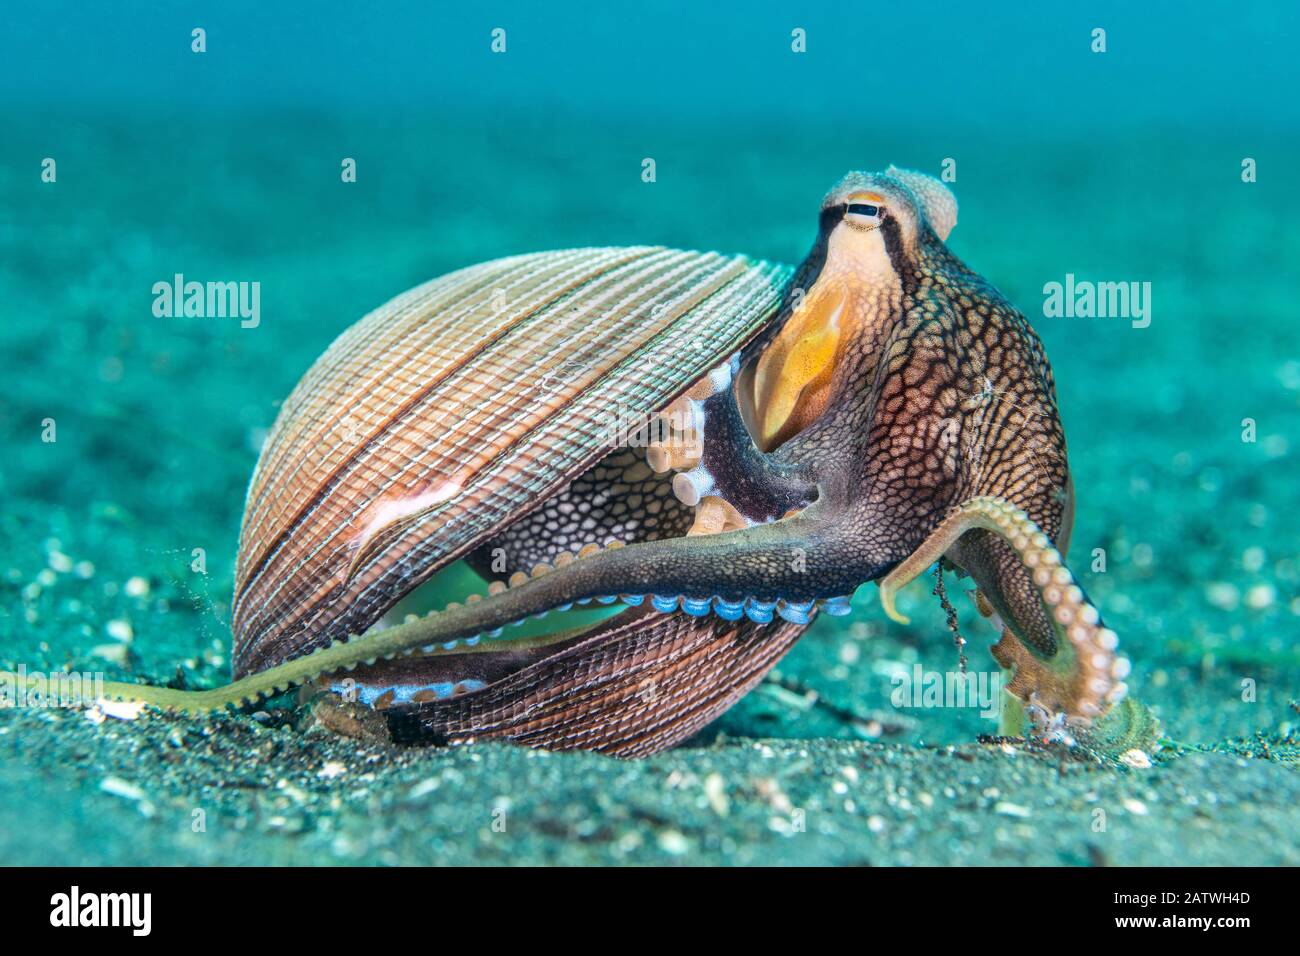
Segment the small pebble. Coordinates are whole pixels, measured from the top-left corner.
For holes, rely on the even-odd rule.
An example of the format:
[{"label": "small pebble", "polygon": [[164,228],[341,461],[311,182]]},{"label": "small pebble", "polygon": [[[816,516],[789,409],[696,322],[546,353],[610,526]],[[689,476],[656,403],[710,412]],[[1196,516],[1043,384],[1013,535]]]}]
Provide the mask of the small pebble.
[{"label": "small pebble", "polygon": [[100,788],[103,792],[135,801],[143,800],[146,796],[144,791],[139,787],[120,778],[113,776],[104,778],[101,782]]},{"label": "small pebble", "polygon": [[87,711],[88,717],[91,712],[97,712],[104,716],[126,721],[136,720],[145,709],[145,703],[129,701],[116,701],[101,699],[96,705]]},{"label": "small pebble", "polygon": [[725,783],[721,775],[715,772],[709,775],[704,782],[704,791],[710,805],[716,814],[720,816],[726,816],[729,812],[729,802],[725,790]]},{"label": "small pebble", "polygon": [[1246,592],[1245,602],[1248,607],[1255,610],[1262,610],[1272,607],[1276,599],[1276,592],[1273,585],[1265,583],[1253,586]]},{"label": "small pebble", "polygon": [[1206,598],[1212,605],[1226,611],[1234,610],[1239,604],[1240,596],[1238,588],[1229,582],[1211,582],[1206,588],[1205,592]]},{"label": "small pebble", "polygon": [[128,643],[115,642],[107,644],[101,644],[93,646],[89,653],[94,656],[119,666],[124,666],[128,663],[130,655],[130,648]]},{"label": "small pebble", "polygon": [[148,582],[144,577],[134,576],[127,581],[124,586],[124,593],[131,597],[141,597],[145,596],[149,593],[150,587]]},{"label": "small pebble", "polygon": [[1120,761],[1130,767],[1137,769],[1146,769],[1152,767],[1152,762],[1149,755],[1145,751],[1135,748],[1127,751],[1120,756]]},{"label": "small pebble", "polygon": [[689,849],[689,841],[682,833],[674,829],[669,829],[659,833],[657,840],[659,846],[663,851],[676,856],[684,855]]},{"label": "small pebble", "polygon": [[1135,798],[1125,798],[1122,802],[1126,810],[1135,815],[1144,816],[1148,814],[1148,806],[1143,802]]}]

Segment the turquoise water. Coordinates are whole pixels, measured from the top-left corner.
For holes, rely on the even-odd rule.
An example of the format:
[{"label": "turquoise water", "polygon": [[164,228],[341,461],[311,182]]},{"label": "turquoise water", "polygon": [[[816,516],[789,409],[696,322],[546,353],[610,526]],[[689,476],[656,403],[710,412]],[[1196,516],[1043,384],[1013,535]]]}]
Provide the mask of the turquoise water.
[{"label": "turquoise water", "polygon": [[[1294,743],[1300,682],[1300,529],[1295,478],[1300,447],[1300,335],[1295,295],[1300,127],[1288,42],[1297,23],[1293,5],[1098,5],[1086,13],[830,7],[813,14],[776,4],[559,14],[520,4],[480,13],[435,5],[392,5],[384,15],[324,3],[309,15],[265,12],[255,5],[134,4],[112,13],[51,3],[6,15],[0,76],[6,111],[0,169],[0,667],[75,668],[214,686],[228,674],[230,590],[242,498],[262,438],[296,379],[342,329],[393,294],[453,268],[517,252],[582,245],[658,243],[799,261],[813,238],[820,196],[847,169],[906,165],[938,175],[952,159],[961,214],[949,245],[1029,315],[1053,360],[1079,504],[1071,561],[1133,658],[1133,690],[1161,716],[1171,746],[1237,749]],[[781,679],[749,696],[714,729],[729,735],[963,743],[994,728],[973,712],[892,709],[890,677],[915,664],[951,670],[956,655],[937,606],[919,583],[903,600],[909,628],[886,622],[870,592],[851,621],[820,623],[781,665]],[[260,322],[155,316],[153,286],[175,276],[261,283]],[[1150,282],[1150,321],[1045,317],[1043,287],[1070,274],[1082,280]],[[988,668],[985,630],[961,601],[974,663]],[[191,53],[191,27],[206,27],[207,53]],[[45,728],[19,723],[9,741],[30,740]],[[790,51],[793,28],[807,30],[807,53]],[[207,575],[191,573],[193,548],[205,549]],[[504,55],[488,48],[496,26],[507,29]],[[1106,28],[1107,52],[1089,51],[1096,26]],[[357,160],[357,182],[340,181],[345,157]],[[1093,548],[1106,549],[1106,571],[1092,570]],[[45,158],[56,160],[56,182],[41,181]],[[1242,182],[1244,159],[1254,159],[1258,181]],[[642,181],[643,159],[655,159],[656,182]],[[41,441],[52,418],[58,441]]]}]

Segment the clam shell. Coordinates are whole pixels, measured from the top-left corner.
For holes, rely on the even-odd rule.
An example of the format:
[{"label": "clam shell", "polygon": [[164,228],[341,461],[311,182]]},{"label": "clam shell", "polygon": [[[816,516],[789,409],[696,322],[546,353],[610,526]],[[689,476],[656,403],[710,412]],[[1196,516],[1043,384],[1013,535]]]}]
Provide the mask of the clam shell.
[{"label": "clam shell", "polygon": [[363,631],[411,589],[546,499],[616,446],[610,415],[655,413],[752,338],[773,317],[790,272],[786,267],[742,257],[650,247],[616,247],[547,252],[492,261],[438,278],[390,300],[342,334],[309,370],[285,403],[262,452],[249,489],[237,559],[233,626],[235,675],[240,677]]},{"label": "clam shell", "polygon": [[683,741],[710,723],[756,685],[793,646],[807,626],[782,621],[765,627],[748,621],[729,623],[715,617],[701,619],[679,614],[661,615],[642,609],[610,619],[583,636],[581,642],[495,682],[481,692],[446,699],[394,714],[393,734],[405,743],[501,739],[551,750],[596,750],[619,757],[643,757]]}]

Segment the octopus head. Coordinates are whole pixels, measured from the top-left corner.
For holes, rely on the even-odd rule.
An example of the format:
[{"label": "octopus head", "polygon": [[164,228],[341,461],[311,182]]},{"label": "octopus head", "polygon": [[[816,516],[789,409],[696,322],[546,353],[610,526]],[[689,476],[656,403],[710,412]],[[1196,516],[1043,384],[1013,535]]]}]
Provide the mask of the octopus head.
[{"label": "octopus head", "polygon": [[836,373],[854,353],[854,342],[873,339],[895,314],[903,285],[903,273],[914,271],[923,245],[942,243],[956,222],[956,200],[944,184],[924,174],[891,167],[884,173],[849,172],[826,196],[821,207],[818,240],[800,272],[808,286],[792,295],[790,313],[775,338],[760,358],[753,375],[753,430],[761,449],[771,451],[818,419],[828,406],[836,386]]},{"label": "octopus head", "polygon": [[928,239],[930,232],[942,243],[956,224],[957,206],[955,197],[943,183],[927,174],[891,167],[884,173],[849,172],[822,200],[821,233],[826,242],[827,262],[872,270],[885,267],[889,251],[914,258],[919,243]]}]

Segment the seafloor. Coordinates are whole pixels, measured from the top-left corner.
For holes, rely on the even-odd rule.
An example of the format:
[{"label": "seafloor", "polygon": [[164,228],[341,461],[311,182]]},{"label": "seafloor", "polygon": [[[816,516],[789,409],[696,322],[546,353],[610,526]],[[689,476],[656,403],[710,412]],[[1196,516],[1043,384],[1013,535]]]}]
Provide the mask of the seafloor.
[{"label": "seafloor", "polygon": [[[851,619],[819,621],[768,681],[692,743],[639,763],[484,745],[448,750],[362,745],[335,738],[290,709],[196,720],[153,715],[95,723],[79,711],[9,709],[0,714],[0,863],[450,863],[1247,864],[1300,862],[1300,497],[1300,362],[1293,281],[1299,250],[1294,142],[1139,131],[1102,151],[1083,134],[1011,145],[987,135],[846,135],[824,131],[603,130],[600,149],[565,131],[287,119],[192,122],[179,116],[163,127],[115,119],[11,127],[8,155],[59,156],[57,184],[40,184],[38,163],[0,166],[0,668],[103,670],[107,677],[217,685],[229,674],[228,607],[241,502],[260,440],[294,381],[342,328],[391,295],[448,269],[523,250],[647,241],[797,260],[812,238],[820,193],[847,168],[902,164],[937,170],[941,157],[957,155],[961,219],[950,245],[1030,314],[1053,358],[1079,505],[1070,561],[1133,659],[1132,688],[1163,721],[1164,745],[1150,768],[1094,759],[1062,748],[980,740],[996,726],[973,709],[893,707],[891,678],[914,667],[952,671],[958,654],[926,585],[903,596],[910,627],[887,622],[867,587]],[[1065,277],[1152,282],[1151,327],[1120,320],[1041,318],[1042,285]],[[151,287],[174,276],[262,283],[262,324],[154,317]],[[992,633],[957,594],[973,670],[989,671]],[[1241,155],[1259,157],[1259,183],[1240,182]],[[639,181],[650,132],[659,181]],[[342,155],[358,156],[358,183],[338,182]],[[190,570],[194,548],[206,552],[206,575]],[[57,442],[41,441],[46,418],[57,422]]]}]

